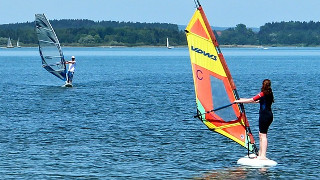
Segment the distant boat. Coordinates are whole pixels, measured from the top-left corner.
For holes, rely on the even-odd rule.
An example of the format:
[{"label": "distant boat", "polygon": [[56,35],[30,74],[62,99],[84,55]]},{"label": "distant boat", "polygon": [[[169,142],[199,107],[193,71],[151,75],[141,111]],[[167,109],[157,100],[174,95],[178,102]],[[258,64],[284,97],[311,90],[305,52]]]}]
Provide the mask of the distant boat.
[{"label": "distant boat", "polygon": [[10,37],[9,36],[7,44],[7,48],[14,48],[14,46],[12,45]]},{"label": "distant boat", "polygon": [[16,44],[16,46],[19,48],[21,48],[19,40],[19,37]]},{"label": "distant boat", "polygon": [[167,44],[166,45],[168,49],[171,49],[175,47],[170,46],[169,43],[169,39],[167,37]]},{"label": "distant boat", "polygon": [[258,48],[266,50],[269,49],[268,47],[258,46]]}]

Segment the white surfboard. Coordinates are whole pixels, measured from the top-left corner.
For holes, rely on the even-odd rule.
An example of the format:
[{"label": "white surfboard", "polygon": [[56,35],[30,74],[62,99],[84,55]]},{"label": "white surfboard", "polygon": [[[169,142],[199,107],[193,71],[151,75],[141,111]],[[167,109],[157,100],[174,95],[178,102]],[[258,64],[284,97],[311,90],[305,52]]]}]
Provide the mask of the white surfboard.
[{"label": "white surfboard", "polygon": [[276,166],[277,164],[277,162],[269,159],[265,160],[261,160],[254,155],[249,155],[249,157],[247,156],[244,157],[239,159],[236,163],[244,166],[257,167],[267,167]]}]

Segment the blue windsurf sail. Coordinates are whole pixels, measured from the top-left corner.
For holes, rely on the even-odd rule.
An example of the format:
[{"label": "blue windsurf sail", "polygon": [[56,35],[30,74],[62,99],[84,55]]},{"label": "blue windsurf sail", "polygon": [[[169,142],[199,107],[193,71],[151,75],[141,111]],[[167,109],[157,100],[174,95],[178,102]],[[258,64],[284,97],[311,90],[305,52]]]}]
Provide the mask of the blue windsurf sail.
[{"label": "blue windsurf sail", "polygon": [[58,39],[50,23],[44,14],[36,14],[35,17],[35,24],[39,47],[39,51],[42,61],[42,65],[46,70],[54,75],[64,81],[66,80],[66,68],[64,56]]}]

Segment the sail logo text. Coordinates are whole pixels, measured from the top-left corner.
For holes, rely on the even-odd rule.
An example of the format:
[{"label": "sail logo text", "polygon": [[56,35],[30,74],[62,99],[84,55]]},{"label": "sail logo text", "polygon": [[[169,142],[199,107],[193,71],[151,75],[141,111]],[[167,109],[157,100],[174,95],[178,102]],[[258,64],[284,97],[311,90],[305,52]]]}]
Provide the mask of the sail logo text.
[{"label": "sail logo text", "polygon": [[191,50],[198,53],[203,55],[213,60],[217,60],[217,56],[211,54],[201,49],[197,48],[196,48],[193,46],[191,46]]}]

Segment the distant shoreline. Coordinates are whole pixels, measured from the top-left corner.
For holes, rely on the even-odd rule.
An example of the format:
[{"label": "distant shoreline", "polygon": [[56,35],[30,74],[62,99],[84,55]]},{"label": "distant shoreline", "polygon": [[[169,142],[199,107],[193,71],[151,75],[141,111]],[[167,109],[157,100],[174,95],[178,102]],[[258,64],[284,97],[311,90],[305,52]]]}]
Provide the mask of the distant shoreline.
[{"label": "distant shoreline", "polygon": [[[65,45],[67,46],[60,46],[63,48],[77,48],[75,47],[82,48],[168,48],[165,46],[151,46],[153,45],[147,46],[149,45],[143,46],[71,46]],[[271,45],[233,45],[219,45],[219,47],[224,48],[260,48],[279,47],[320,47],[320,46],[285,46],[277,45],[279,46]],[[31,45],[32,46],[22,46],[19,48],[17,49],[25,48],[36,48],[39,46],[35,46]],[[173,46],[176,48],[186,48],[189,46],[185,45],[181,45],[177,46]],[[9,49],[5,47],[7,46],[0,46],[0,49]],[[18,48],[16,47],[12,48],[8,48],[11,49],[16,49]]]}]

